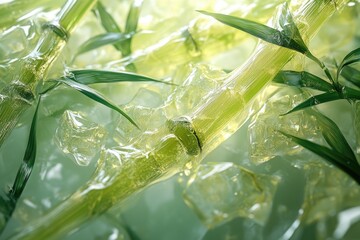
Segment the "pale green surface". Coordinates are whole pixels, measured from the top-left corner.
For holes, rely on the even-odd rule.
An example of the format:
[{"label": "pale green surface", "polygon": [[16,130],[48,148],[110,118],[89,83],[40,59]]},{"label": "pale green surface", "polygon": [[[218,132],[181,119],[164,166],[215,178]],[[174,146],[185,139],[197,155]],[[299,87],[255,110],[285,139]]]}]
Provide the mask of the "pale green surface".
[{"label": "pale green surface", "polygon": [[[268,163],[258,166],[252,164],[248,157],[247,130],[246,125],[204,161],[221,162],[231,162],[248,168],[258,173],[279,175],[282,180],[274,199],[269,221],[263,226],[245,218],[235,218],[230,223],[208,231],[201,223],[195,214],[185,205],[181,196],[187,177],[181,177],[183,182],[179,184],[176,177],[153,186],[128,200],[126,204],[110,211],[109,215],[115,215],[119,220],[114,220],[114,217],[102,217],[68,239],[111,239],[109,232],[115,234],[118,230],[120,239],[125,225],[141,239],[222,239],[227,234],[236,235],[235,239],[278,239],[286,233],[290,236],[291,231],[285,231],[300,217],[299,212],[303,207],[303,197],[317,196],[306,201],[312,207],[310,211],[306,210],[308,225],[302,225],[294,234],[292,239],[322,238],[332,235],[337,226],[336,215],[342,209],[358,205],[358,186],[339,171],[324,165],[312,155],[305,153],[291,157],[276,157]],[[20,227],[37,217],[77,189],[88,179],[96,164],[93,158],[87,168],[78,166],[61,152],[55,142],[54,134],[61,125],[61,115],[64,110],[80,111],[84,113],[93,124],[105,126],[110,137],[105,146],[110,147],[117,145],[127,145],[130,133],[135,140],[141,134],[122,118],[105,108],[93,103],[71,90],[64,88],[53,93],[56,97],[47,97],[44,102],[39,125],[39,144],[41,148],[34,172],[13,219],[4,235],[13,233],[16,226]],[[194,107],[199,98],[208,91],[201,92],[186,104],[180,100],[190,99],[190,96],[181,97],[181,89],[174,99],[180,101],[172,101],[170,107],[153,111],[149,107],[159,106],[174,88],[167,86],[142,85],[129,88],[120,85],[106,91],[117,97],[120,93],[127,96],[120,96],[116,101],[125,103],[135,97],[126,109],[139,118],[146,130],[158,129],[166,119],[164,115],[172,117],[177,114],[175,109],[184,114]],[[22,121],[25,125],[15,130],[2,148],[0,157],[1,181],[10,185],[12,177],[7,169],[16,169],[16,163],[21,159],[20,144],[24,142],[23,138],[27,121],[32,116],[24,116]],[[353,123],[345,113],[340,117],[336,110],[327,109],[335,118],[354,146],[358,146],[348,126]],[[214,80],[213,76],[220,76],[217,81],[221,82],[221,71],[210,72],[210,77],[203,79],[208,84],[220,84]],[[358,233],[358,224],[354,224],[346,239],[353,239]],[[185,88],[189,89],[195,84],[202,90],[201,85],[190,78]],[[348,114],[351,110],[346,103],[342,103],[338,106]],[[143,139],[139,139],[137,145],[141,145],[150,139],[155,142],[151,136]],[[278,148],[282,155],[287,149]],[[130,239],[125,232],[122,239]],[[154,143],[148,143],[147,148],[152,148]],[[305,162],[313,157],[315,161]],[[314,183],[308,185],[304,184],[309,181]],[[146,107],[131,106],[139,104]],[[90,147],[100,149],[99,145]],[[100,229],[94,233],[95,226]],[[207,72],[200,66],[201,72]],[[307,175],[316,175],[309,179]],[[221,190],[214,187],[214,192]],[[123,216],[117,217],[121,211]],[[144,96],[150,96],[144,101]],[[101,90],[106,88],[99,86]]]}]

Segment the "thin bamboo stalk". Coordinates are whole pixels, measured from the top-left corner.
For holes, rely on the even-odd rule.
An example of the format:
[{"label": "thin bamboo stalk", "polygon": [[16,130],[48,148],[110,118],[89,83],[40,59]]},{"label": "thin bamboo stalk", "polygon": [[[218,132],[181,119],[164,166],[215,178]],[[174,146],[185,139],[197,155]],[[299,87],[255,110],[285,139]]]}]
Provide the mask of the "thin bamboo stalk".
[{"label": "thin bamboo stalk", "polygon": [[[233,133],[243,124],[248,115],[248,106],[257,94],[294,55],[293,51],[264,43],[258,49],[243,66],[231,73],[225,85],[216,91],[212,98],[201,105],[190,115],[169,121],[167,127],[162,130],[164,136],[152,151],[141,153],[135,152],[131,155],[122,157],[117,165],[106,159],[106,155],[101,158],[97,170],[89,183],[41,219],[35,224],[29,226],[13,239],[50,239],[61,236],[74,229],[90,218],[103,213],[115,204],[120,202],[130,195],[155,182],[181,171],[185,165],[195,164]],[[294,16],[297,21],[307,24],[307,28],[301,28],[301,34],[310,37],[314,35],[319,28],[336,10],[334,1],[315,1],[309,0],[304,3]],[[337,7],[344,5],[346,1],[340,0],[336,2]]]},{"label": "thin bamboo stalk", "polygon": [[44,25],[44,30],[34,50],[22,60],[22,65],[18,74],[14,74],[12,82],[0,92],[0,147],[9,133],[13,129],[22,113],[26,111],[32,104],[35,97],[35,87],[37,83],[45,78],[48,70],[53,62],[57,58],[69,37],[70,34],[83,16],[92,8],[97,0],[68,0],[55,19],[51,22]]}]

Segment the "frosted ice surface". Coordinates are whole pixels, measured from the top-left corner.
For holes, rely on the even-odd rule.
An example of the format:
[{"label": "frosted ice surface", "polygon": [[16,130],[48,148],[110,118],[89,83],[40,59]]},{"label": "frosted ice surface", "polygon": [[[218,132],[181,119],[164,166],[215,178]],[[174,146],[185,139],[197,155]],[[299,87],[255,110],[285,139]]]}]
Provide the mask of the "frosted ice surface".
[{"label": "frosted ice surface", "polygon": [[70,156],[74,159],[76,163],[83,166],[87,166],[93,158],[99,154],[105,139],[106,131],[104,128],[97,124],[88,120],[82,116],[79,112],[74,112],[69,110],[65,111],[61,118],[59,126],[56,132],[56,139],[59,146],[64,153]]},{"label": "frosted ice surface", "polygon": [[311,109],[296,112],[281,116],[283,114],[287,112],[297,105],[305,100],[308,96],[290,88],[282,88],[264,104],[262,108],[254,115],[248,128],[248,135],[250,144],[249,149],[251,160],[256,163],[266,162],[276,156],[298,153],[304,149],[279,132],[280,130],[290,134],[322,144],[323,142],[322,136],[315,116],[311,114]]},{"label": "frosted ice surface", "polygon": [[209,227],[215,226],[239,216],[252,219],[260,224],[264,224],[266,221],[271,209],[272,199],[274,195],[278,181],[277,178],[269,176],[253,173],[241,167],[229,162],[222,163],[212,163],[200,165],[196,173],[190,179],[184,193],[184,198],[188,205],[193,208],[203,222]]},{"label": "frosted ice surface", "polygon": [[[156,134],[160,128],[164,125],[167,119],[164,112],[163,108],[152,108],[140,106],[130,106],[123,109],[137,123],[141,130],[138,129],[126,119],[124,117],[120,116],[115,120],[116,124],[114,138],[115,142],[121,146],[125,146],[131,144],[135,141],[137,142],[140,141],[147,145],[149,144],[149,139],[145,136]],[[155,136],[150,142],[155,143]]]},{"label": "frosted ice surface", "polygon": [[172,101],[171,108],[168,108],[168,114],[170,115],[177,116],[185,114],[192,110],[200,103],[205,99],[209,98],[213,95],[215,90],[223,84],[223,81],[227,74],[221,70],[203,64],[191,65],[191,64],[178,70],[174,78],[175,83],[180,84],[174,92],[170,98]]}]

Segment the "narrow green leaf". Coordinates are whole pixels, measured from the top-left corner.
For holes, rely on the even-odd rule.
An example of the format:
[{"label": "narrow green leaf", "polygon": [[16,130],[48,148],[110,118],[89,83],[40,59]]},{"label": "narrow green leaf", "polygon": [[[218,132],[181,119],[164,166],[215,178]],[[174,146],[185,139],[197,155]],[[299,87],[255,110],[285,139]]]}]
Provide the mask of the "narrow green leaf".
[{"label": "narrow green leaf", "polygon": [[343,98],[336,92],[328,92],[314,96],[311,97],[298,105],[292,109],[288,112],[284,114],[282,115],[284,115],[297,111],[310,107],[318,105],[323,103],[338,100]]},{"label": "narrow green leaf", "polygon": [[347,66],[342,69],[341,74],[346,80],[350,82],[356,86],[360,88],[360,71],[350,66]]},{"label": "narrow green leaf", "polygon": [[79,49],[76,55],[79,55],[84,53],[98,48],[107,45],[120,43],[131,38],[131,34],[113,33],[106,33],[104,34],[98,35],[91,38],[82,44],[82,45]]},{"label": "narrow green leaf", "polygon": [[340,94],[341,92],[341,97],[348,100],[360,100],[360,91],[349,87],[343,86],[342,86],[341,90]]},{"label": "narrow green leaf", "polygon": [[[281,20],[280,25],[284,28],[283,32],[278,30],[256,22],[241,18],[233,16],[203,11],[199,11],[199,12],[213,17],[219,21],[225,24],[240,30],[248,33],[265,41],[276,45],[294,50],[306,55],[309,51],[305,45],[302,39],[296,26],[292,20],[291,14],[286,14],[286,16],[280,18]],[[285,9],[284,12],[288,13]]]},{"label": "narrow green leaf", "polygon": [[290,138],[296,143],[316,154],[323,158],[337,167],[342,170],[355,180],[359,185],[360,183],[360,167],[358,164],[355,168],[351,165],[348,164],[351,163],[351,159],[346,158],[348,157],[340,153],[335,150],[330,149],[313,142],[303,139],[297,137],[280,131],[282,134]]},{"label": "narrow green leaf", "polygon": [[[102,2],[98,1],[96,6],[95,11],[96,15],[100,18],[101,24],[103,26],[107,33],[122,33],[122,31],[116,22],[111,15],[111,14],[107,12],[105,8],[101,3]],[[122,52],[122,46],[121,42],[119,43],[114,43],[113,45],[118,51]]]},{"label": "narrow green leaf", "polygon": [[131,6],[127,17],[125,29],[125,33],[132,33],[136,32],[138,24],[140,13],[141,8],[143,1],[144,0],[134,0]]},{"label": "narrow green leaf", "polygon": [[15,208],[15,206],[16,202],[10,198],[9,197],[6,193],[3,197],[1,193],[0,200],[0,216],[2,219],[2,221],[0,221],[0,236],[12,214]]},{"label": "narrow green leaf", "polygon": [[285,2],[282,6],[280,15],[279,20],[279,24],[282,29],[281,33],[294,41],[294,42],[300,46],[302,50],[300,51],[303,53],[309,52],[308,48],[302,38],[298,28],[295,23],[293,19],[292,15],[288,7],[288,4]]},{"label": "narrow green leaf", "polygon": [[100,18],[101,23],[105,30],[110,33],[122,33],[121,29],[120,28],[115,21],[110,13],[108,13],[103,5],[99,0],[96,5],[95,10],[96,15]]},{"label": "narrow green leaf", "polygon": [[100,83],[105,83],[128,82],[142,82],[146,81],[162,83],[173,85],[172,83],[165,82],[151,78],[146,76],[140,75],[134,73],[122,72],[107,71],[101,70],[89,70],[85,69],[83,70],[74,70],[70,71],[70,78],[74,81],[86,85]]},{"label": "narrow green leaf", "polygon": [[135,127],[139,128],[135,121],[123,111],[118,107],[114,104],[112,103],[99,93],[93,89],[83,84],[74,81],[70,79],[62,80],[64,79],[59,79],[57,80],[56,80],[69,86],[75,89],[91,99],[112,109],[116,111],[122,115],[132,123]]},{"label": "narrow green leaf", "polygon": [[344,67],[357,62],[360,62],[360,48],[356,48],[358,49],[355,49],[345,56],[341,63],[339,67],[340,71]]},{"label": "narrow green leaf", "polygon": [[313,113],[315,116],[318,123],[321,128],[323,137],[332,149],[333,149],[347,157],[346,158],[351,160],[351,161],[348,165],[355,167],[358,165],[356,157],[349,144],[337,125],[329,118],[319,112],[315,111]]},{"label": "narrow green leaf", "polygon": [[344,68],[345,67],[354,63],[359,62],[360,62],[360,48],[356,48],[358,49],[355,49],[346,55],[338,67],[337,72],[337,79],[338,79],[340,74]]},{"label": "narrow green leaf", "polygon": [[34,115],[32,121],[29,135],[28,142],[23,161],[18,171],[13,185],[9,193],[9,196],[16,202],[20,196],[24,189],[32,171],[35,162],[37,146],[36,143],[36,131],[37,119],[38,111],[41,99],[41,96],[38,101]]},{"label": "narrow green leaf", "polygon": [[322,79],[308,72],[304,71],[300,72],[294,71],[280,71],[275,77],[273,80],[274,82],[284,84],[291,86],[301,87],[305,87],[322,91],[329,91],[333,90],[333,86],[329,83]]},{"label": "narrow green leaf", "polygon": [[[127,18],[125,28],[125,33],[130,34],[135,34],[137,29],[140,13],[143,0],[133,0],[133,1],[130,7]],[[132,40],[131,38],[122,43],[122,54],[123,56],[127,56],[131,54],[131,44]],[[132,65],[131,68],[136,71],[136,69],[134,65]]]}]

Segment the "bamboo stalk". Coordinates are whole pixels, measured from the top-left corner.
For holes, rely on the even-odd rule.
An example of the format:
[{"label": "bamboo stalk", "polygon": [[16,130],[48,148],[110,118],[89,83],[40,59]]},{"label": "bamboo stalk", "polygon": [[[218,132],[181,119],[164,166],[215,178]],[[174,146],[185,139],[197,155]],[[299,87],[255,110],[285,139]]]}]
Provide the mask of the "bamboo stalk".
[{"label": "bamboo stalk", "polygon": [[[153,183],[182,170],[186,164],[195,164],[233,133],[243,124],[248,115],[247,108],[256,95],[277,73],[291,58],[295,54],[289,50],[264,43],[244,65],[230,74],[226,83],[222,88],[218,89],[216,94],[195,110],[191,115],[169,121],[167,129],[163,129],[164,136],[151,152],[135,153],[129,157],[124,156],[115,167],[114,162],[102,157],[92,180],[85,186],[48,214],[39,220],[36,224],[24,229],[20,234],[15,236],[14,239],[50,239],[61,236],[74,229],[89,218],[103,213],[115,204],[123,200],[131,194]],[[334,3],[327,1],[314,1],[310,0],[305,2],[295,15],[295,19],[308,24],[307,29],[301,28],[302,35],[312,37],[318,29],[335,11]],[[346,1],[340,0],[336,2],[337,6],[342,6]]]},{"label": "bamboo stalk", "polygon": [[73,29],[83,16],[92,8],[96,1],[94,0],[68,0],[55,19],[51,22],[44,25],[44,30],[34,50],[22,60],[22,65],[18,73],[14,75],[12,82],[0,92],[0,147],[6,137],[16,124],[21,114],[27,110],[32,104],[35,97],[34,89],[37,83],[45,78],[48,70],[60,53]]}]

